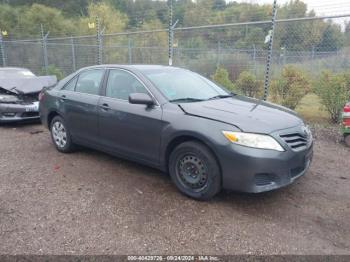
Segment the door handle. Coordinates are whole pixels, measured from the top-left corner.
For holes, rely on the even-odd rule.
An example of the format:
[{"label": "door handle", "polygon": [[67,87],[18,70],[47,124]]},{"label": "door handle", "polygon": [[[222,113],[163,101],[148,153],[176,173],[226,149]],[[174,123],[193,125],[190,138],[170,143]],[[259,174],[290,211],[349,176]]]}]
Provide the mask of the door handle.
[{"label": "door handle", "polygon": [[106,110],[106,111],[110,109],[109,105],[107,103],[103,103],[103,104],[99,106],[104,110]]},{"label": "door handle", "polygon": [[60,99],[62,102],[66,100],[66,95],[61,95]]}]

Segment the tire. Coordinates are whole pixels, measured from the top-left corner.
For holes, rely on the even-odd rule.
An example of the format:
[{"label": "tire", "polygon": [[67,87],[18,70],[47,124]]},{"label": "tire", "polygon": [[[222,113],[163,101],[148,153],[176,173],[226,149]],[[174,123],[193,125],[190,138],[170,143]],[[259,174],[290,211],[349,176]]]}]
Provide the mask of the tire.
[{"label": "tire", "polygon": [[350,147],[350,134],[346,134],[344,137],[345,144],[349,147]]},{"label": "tire", "polygon": [[68,128],[64,120],[61,116],[55,116],[52,120],[50,124],[50,130],[51,136],[53,143],[58,151],[64,153],[69,153],[73,151],[75,147],[72,141],[70,133]]},{"label": "tire", "polygon": [[199,200],[208,200],[215,196],[221,189],[221,172],[215,157],[207,147],[200,143],[192,141],[185,142],[177,146],[172,152],[169,159],[169,172],[173,181],[179,190],[184,194],[192,198]]}]

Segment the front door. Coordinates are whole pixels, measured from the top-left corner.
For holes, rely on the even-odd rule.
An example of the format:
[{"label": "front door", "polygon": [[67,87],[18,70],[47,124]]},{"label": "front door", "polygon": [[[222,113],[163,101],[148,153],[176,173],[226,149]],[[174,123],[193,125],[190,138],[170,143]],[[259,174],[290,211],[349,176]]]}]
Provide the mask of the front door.
[{"label": "front door", "polygon": [[161,136],[162,122],[162,111],[161,107],[157,105],[150,107],[143,105],[130,104],[127,99],[131,93],[149,93],[143,84],[131,73],[125,70],[119,69],[110,69],[105,89],[105,95],[99,100],[99,124],[100,136],[103,141],[104,145],[109,147],[116,152],[138,160],[155,164],[159,164],[159,153]]}]

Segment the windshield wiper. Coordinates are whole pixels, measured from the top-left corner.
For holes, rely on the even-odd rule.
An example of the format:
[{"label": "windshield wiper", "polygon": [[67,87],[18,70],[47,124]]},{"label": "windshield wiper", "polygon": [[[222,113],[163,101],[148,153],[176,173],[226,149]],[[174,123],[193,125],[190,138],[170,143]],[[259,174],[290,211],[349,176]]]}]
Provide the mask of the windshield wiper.
[{"label": "windshield wiper", "polygon": [[209,100],[220,99],[232,97],[232,96],[236,94],[231,93],[233,94],[227,95],[219,95],[206,99]]},{"label": "windshield wiper", "polygon": [[205,101],[202,99],[197,98],[193,98],[187,97],[189,98],[181,98],[170,100],[168,101],[171,102],[196,102]]}]

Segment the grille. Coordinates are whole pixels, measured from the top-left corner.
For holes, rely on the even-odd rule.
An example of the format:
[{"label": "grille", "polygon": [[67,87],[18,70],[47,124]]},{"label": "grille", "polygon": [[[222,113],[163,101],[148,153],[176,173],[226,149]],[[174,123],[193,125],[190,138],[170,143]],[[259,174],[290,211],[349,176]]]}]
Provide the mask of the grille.
[{"label": "grille", "polygon": [[307,135],[305,135],[298,133],[293,133],[289,134],[284,134],[279,136],[293,149],[296,150],[301,150],[306,148],[308,143],[308,139]]}]

